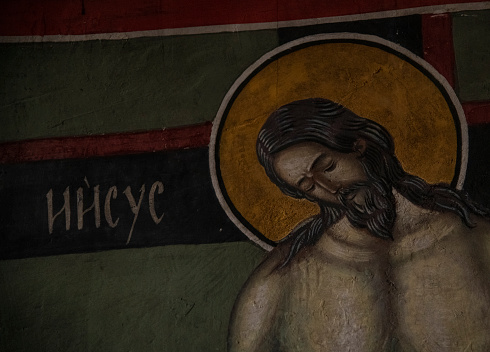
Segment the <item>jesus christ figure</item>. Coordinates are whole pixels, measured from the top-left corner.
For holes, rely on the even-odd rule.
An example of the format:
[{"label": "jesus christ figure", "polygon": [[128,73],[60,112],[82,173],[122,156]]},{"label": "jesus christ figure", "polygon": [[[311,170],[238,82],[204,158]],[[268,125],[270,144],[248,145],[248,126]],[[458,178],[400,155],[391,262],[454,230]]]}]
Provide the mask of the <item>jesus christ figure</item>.
[{"label": "jesus christ figure", "polygon": [[418,352],[490,351],[490,211],[468,199],[465,193],[443,184],[429,184],[420,178],[405,172],[395,155],[393,139],[381,125],[359,116],[342,106],[329,100],[317,98],[292,102],[276,110],[268,119],[257,137],[257,155],[269,178],[288,196],[306,199],[319,205],[320,213],[302,222],[268,256],[247,281],[236,302],[232,315],[228,342],[230,351],[245,351]]}]

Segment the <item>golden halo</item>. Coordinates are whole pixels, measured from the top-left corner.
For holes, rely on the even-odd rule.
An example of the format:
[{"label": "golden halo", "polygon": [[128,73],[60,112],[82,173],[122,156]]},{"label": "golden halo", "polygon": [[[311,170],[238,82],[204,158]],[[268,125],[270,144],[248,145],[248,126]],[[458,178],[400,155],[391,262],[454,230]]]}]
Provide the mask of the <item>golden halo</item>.
[{"label": "golden halo", "polygon": [[466,168],[466,157],[462,156],[467,150],[466,126],[462,110],[452,90],[444,79],[429,65],[408,51],[377,37],[351,34],[309,36],[277,50],[261,59],[236,82],[225,99],[215,122],[211,145],[210,159],[214,185],[221,203],[230,216],[249,237],[266,248],[271,248],[266,244],[283,239],[299,222],[319,212],[317,205],[304,200],[296,200],[286,196],[268,179],[255,154],[255,144],[258,133],[268,116],[280,106],[296,100],[315,97],[323,97],[340,103],[360,116],[374,120],[384,126],[394,138],[396,154],[406,171],[419,176],[431,183],[446,182],[461,186]]}]

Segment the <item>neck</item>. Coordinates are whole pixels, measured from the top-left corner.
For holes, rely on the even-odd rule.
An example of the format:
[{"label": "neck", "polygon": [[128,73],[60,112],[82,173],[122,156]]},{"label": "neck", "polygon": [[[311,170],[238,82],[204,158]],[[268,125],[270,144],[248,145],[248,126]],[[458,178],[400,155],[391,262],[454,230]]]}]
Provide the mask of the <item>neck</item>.
[{"label": "neck", "polygon": [[458,217],[452,213],[443,213],[422,208],[414,204],[398,193],[394,192],[397,203],[397,219],[393,229],[394,241],[390,248],[390,256],[393,263],[405,260],[409,260],[413,254],[420,251],[431,247],[452,232],[455,227],[464,226]]},{"label": "neck", "polygon": [[409,235],[418,232],[425,227],[426,227],[429,222],[434,219],[435,212],[418,206],[413,203],[396,191],[393,191],[396,202],[396,211],[397,215],[393,230],[394,241],[396,242]]},{"label": "neck", "polygon": [[391,241],[382,239],[371,235],[367,229],[360,229],[353,226],[345,216],[326,230],[324,234],[320,239],[315,246],[319,250],[328,254],[338,259],[347,260],[350,262],[368,262],[376,259],[385,252]]},{"label": "neck", "polygon": [[[397,217],[393,229],[393,240],[376,237],[369,233],[368,229],[362,229],[354,227],[345,216],[336,223],[326,230],[324,234],[317,243],[315,247],[320,250],[327,252],[338,258],[360,262],[373,260],[389,250],[392,251],[396,248],[402,248],[411,252],[416,251],[418,246],[417,239],[433,226],[429,225],[435,221],[441,221],[441,216],[435,216],[435,212],[422,208],[414,204],[396,191],[392,191],[395,197]],[[426,247],[427,243],[420,244]],[[434,241],[438,240],[434,237]]]}]

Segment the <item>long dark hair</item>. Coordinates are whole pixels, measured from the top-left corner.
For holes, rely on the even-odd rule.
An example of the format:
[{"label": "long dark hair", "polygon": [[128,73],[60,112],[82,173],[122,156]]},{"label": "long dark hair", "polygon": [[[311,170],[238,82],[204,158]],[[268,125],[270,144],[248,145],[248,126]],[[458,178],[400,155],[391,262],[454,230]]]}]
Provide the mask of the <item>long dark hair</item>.
[{"label": "long dark hair", "polygon": [[[256,145],[257,156],[267,175],[286,195],[296,198],[305,198],[304,192],[290,186],[278,177],[273,166],[275,154],[295,144],[306,142],[315,142],[342,153],[352,153],[355,149],[355,143],[360,139],[366,140],[366,149],[362,159],[362,163],[368,178],[384,180],[412,203],[426,209],[457,214],[468,227],[474,227],[469,214],[476,214],[480,216],[490,217],[490,211],[470,200],[466,193],[452,188],[446,184],[429,184],[420,178],[405,172],[395,155],[393,139],[385,128],[371,120],[361,117],[339,104],[322,97],[295,101],[280,107],[269,116],[259,133]],[[320,204],[320,214],[313,217],[302,226],[297,227],[290,236],[294,238],[286,264],[304,246],[313,244],[320,238],[324,231],[342,216],[342,210]]]}]

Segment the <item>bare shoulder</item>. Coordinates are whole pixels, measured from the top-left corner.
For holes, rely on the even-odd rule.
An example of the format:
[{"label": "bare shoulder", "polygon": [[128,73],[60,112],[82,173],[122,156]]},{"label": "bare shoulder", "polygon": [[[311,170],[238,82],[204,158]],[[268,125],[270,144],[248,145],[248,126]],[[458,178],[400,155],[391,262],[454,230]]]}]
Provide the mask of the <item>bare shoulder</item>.
[{"label": "bare shoulder", "polygon": [[287,250],[287,246],[281,245],[272,250],[264,260],[253,272],[244,285],[238,297],[236,305],[244,304],[246,305],[252,299],[255,301],[260,300],[264,300],[272,294],[275,294],[275,288],[281,285],[285,275],[281,272],[280,268],[286,256]]},{"label": "bare shoulder", "polygon": [[473,227],[467,226],[456,214],[438,213],[422,228],[411,236],[407,236],[405,247],[398,247],[397,260],[392,267],[392,279],[395,285],[398,299],[394,304],[398,315],[398,329],[403,341],[418,351],[426,350],[439,351],[441,347],[437,343],[444,340],[447,351],[461,351],[461,346],[471,346],[474,351],[489,351],[490,341],[488,333],[490,328],[488,319],[490,291],[488,278],[490,274],[490,223],[484,218],[472,216]]},{"label": "bare shoulder", "polygon": [[468,246],[480,252],[485,252],[487,256],[490,256],[490,220],[486,218],[475,215],[471,216],[472,226],[468,226],[458,217],[454,215],[443,217],[446,231],[442,233],[446,235],[444,239],[458,243],[463,246]]},{"label": "bare shoulder", "polygon": [[490,219],[482,218],[484,217],[478,217],[474,216],[472,220],[474,221],[474,226],[471,230],[476,234],[484,236],[488,238],[490,238]]},{"label": "bare shoulder", "polygon": [[285,244],[281,244],[269,253],[265,260],[259,265],[249,278],[242,289],[235,303],[231,317],[229,330],[228,343],[228,351],[258,351],[271,350],[273,342],[269,339],[270,333],[274,328],[275,316],[278,306],[282,300],[283,293],[287,278],[283,271],[280,267],[286,257],[289,245]]},{"label": "bare shoulder", "polygon": [[442,246],[451,246],[462,249],[473,247],[482,247],[481,249],[487,248],[487,254],[490,254],[488,247],[490,244],[490,222],[488,219],[475,215],[470,216],[473,226],[469,226],[457,215],[453,213],[446,213],[434,212],[418,219],[413,219],[413,223],[416,224],[412,230],[402,237],[396,240],[391,247],[391,255],[395,262],[400,261],[411,260],[413,255],[417,253],[422,254],[428,252],[439,251]]},{"label": "bare shoulder", "polygon": [[479,217],[474,220],[475,225],[469,232],[467,238],[472,244],[475,249],[476,254],[481,260],[488,271],[490,271],[490,220],[483,218]]}]

